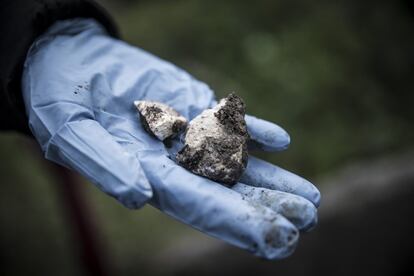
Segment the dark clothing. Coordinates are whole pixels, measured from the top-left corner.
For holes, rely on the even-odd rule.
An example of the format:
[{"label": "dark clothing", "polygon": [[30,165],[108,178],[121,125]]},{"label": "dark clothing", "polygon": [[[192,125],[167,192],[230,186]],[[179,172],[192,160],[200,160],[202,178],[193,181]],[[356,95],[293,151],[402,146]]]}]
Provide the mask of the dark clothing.
[{"label": "dark clothing", "polygon": [[16,130],[28,134],[30,134],[24,108],[21,90],[21,79],[23,64],[27,53],[34,40],[56,21],[59,20],[77,17],[94,18],[102,24],[107,30],[110,35],[117,37],[118,33],[116,28],[112,21],[105,11],[92,0],[1,0],[0,5],[0,113],[0,130]]}]

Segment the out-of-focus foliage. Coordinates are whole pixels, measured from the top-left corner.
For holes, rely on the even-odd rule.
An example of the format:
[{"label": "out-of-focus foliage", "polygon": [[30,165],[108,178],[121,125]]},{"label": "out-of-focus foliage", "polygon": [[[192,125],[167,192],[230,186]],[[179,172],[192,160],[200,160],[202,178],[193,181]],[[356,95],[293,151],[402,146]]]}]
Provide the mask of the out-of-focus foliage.
[{"label": "out-of-focus foliage", "polygon": [[[210,85],[220,97],[231,91],[237,91],[246,101],[249,113],[278,123],[288,130],[292,138],[292,147],[284,153],[262,155],[267,159],[311,179],[354,160],[384,154],[413,144],[414,94],[413,70],[414,66],[414,22],[400,1],[313,0],[202,1],[107,0],[101,1],[114,17],[127,41],[175,63]],[[47,170],[25,145],[25,141],[13,135],[2,134],[0,138],[0,170],[2,190],[0,194],[0,256],[6,264],[0,267],[0,275],[79,275],[81,268],[75,254],[80,242],[72,237],[70,224],[59,197],[58,181],[50,177]],[[84,183],[89,204],[93,207],[112,260],[119,275],[151,274],[150,259],[175,238],[196,233],[150,208],[134,212],[125,209],[88,183]]]},{"label": "out-of-focus foliage", "polygon": [[311,177],[332,169],[346,162],[369,155],[375,155],[411,144],[414,136],[411,124],[414,120],[414,112],[410,106],[414,101],[414,83],[412,79],[414,64],[414,48],[413,23],[400,1],[321,1],[305,1],[301,0],[283,1],[193,1],[131,1],[125,6],[116,5],[118,1],[110,1],[114,8],[116,18],[127,41],[141,47],[181,66],[200,79],[207,82],[220,97],[231,91],[236,91],[245,98],[250,113],[279,123],[290,132],[293,146],[285,153],[265,156],[271,161]]}]

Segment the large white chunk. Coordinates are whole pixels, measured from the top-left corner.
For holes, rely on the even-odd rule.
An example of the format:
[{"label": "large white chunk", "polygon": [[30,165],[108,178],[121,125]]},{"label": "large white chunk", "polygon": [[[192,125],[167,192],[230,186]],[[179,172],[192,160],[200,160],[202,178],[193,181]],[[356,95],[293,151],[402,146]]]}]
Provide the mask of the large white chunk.
[{"label": "large white chunk", "polygon": [[194,173],[228,185],[236,184],[247,165],[247,143],[249,138],[244,118],[245,112],[245,107],[243,101],[236,95],[230,94],[227,98],[223,99],[212,109],[207,109],[190,122],[185,137],[185,146],[177,155],[177,162],[181,165]]}]

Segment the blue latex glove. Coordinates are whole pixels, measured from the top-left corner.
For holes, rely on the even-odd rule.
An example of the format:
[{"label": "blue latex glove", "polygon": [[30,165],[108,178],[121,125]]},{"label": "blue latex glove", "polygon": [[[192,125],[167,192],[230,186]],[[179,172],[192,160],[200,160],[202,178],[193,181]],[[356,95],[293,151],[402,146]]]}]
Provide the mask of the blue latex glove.
[{"label": "blue latex glove", "polygon": [[[169,158],[169,153],[162,143],[146,133],[140,123],[132,101],[146,99],[167,103],[189,119],[215,104],[214,93],[206,86],[175,66],[148,53],[108,36],[99,24],[90,19],[76,19],[58,22],[33,44],[26,59],[22,83],[24,100],[31,130],[39,143],[47,159],[78,171],[106,193],[114,197],[128,208],[139,208],[148,201],[165,213],[201,231],[269,259],[281,258],[291,254],[298,240],[298,230],[307,230],[316,224],[320,193],[311,183],[289,172],[258,159],[250,157],[247,169],[240,182],[231,189],[185,170]],[[289,143],[289,135],[277,125],[246,115],[248,130],[256,147],[271,151],[285,149]]]}]

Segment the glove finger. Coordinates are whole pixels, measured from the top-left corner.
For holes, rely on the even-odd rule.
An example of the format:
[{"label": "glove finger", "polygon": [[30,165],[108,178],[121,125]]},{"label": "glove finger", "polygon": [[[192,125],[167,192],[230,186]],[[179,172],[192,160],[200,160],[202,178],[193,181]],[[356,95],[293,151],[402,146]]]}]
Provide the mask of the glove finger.
[{"label": "glove finger", "polygon": [[277,213],[282,215],[295,225],[299,230],[308,231],[312,229],[317,223],[317,210],[313,204],[305,198],[288,193],[262,188],[254,187],[240,183],[238,183],[231,188],[235,191],[238,192],[244,196],[249,200],[258,204],[261,204],[271,209]]},{"label": "glove finger", "polygon": [[153,188],[154,196],[150,203],[167,214],[205,233],[228,242],[234,245],[248,250],[259,256],[269,259],[277,259],[285,257],[292,253],[298,240],[299,235],[295,226],[282,216],[263,206],[243,199],[240,194],[217,183],[195,175],[177,165],[167,157],[156,152],[139,152],[139,159]]},{"label": "glove finger", "polygon": [[293,194],[304,197],[313,203],[317,207],[319,206],[321,197],[320,193],[316,187],[308,181],[290,172],[272,164],[254,157],[249,157],[247,168],[241,178],[241,182],[252,186],[265,188]]},{"label": "glove finger", "polygon": [[126,152],[100,124],[93,120],[87,119],[85,120],[66,122],[51,139],[47,147],[46,154],[46,158],[60,164],[74,169],[79,172],[96,185],[101,190],[115,198],[128,208],[138,208],[145,204],[148,199],[152,197],[152,189],[143,171],[139,162],[134,155]]},{"label": "glove finger", "polygon": [[290,142],[290,137],[284,129],[277,125],[268,121],[263,120],[246,114],[245,118],[248,130],[251,140],[249,144],[250,149],[258,149],[271,152],[284,150],[289,146]]}]

